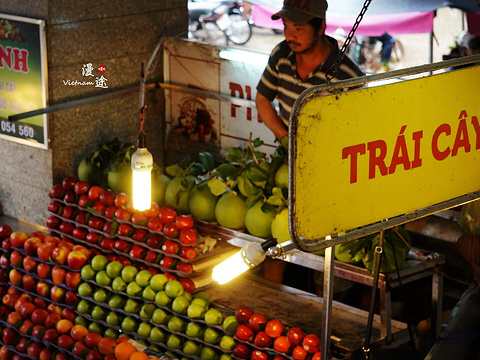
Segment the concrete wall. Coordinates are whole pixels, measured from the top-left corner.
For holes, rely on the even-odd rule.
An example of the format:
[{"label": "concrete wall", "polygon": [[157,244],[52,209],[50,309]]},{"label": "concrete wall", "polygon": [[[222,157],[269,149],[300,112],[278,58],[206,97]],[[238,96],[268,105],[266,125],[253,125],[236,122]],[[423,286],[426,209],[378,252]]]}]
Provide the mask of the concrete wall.
[{"label": "concrete wall", "polygon": [[[141,64],[146,63],[162,36],[186,36],[188,20],[187,0],[118,0],[114,1],[100,0],[71,1],[67,0],[34,0],[14,1],[0,0],[0,12],[15,15],[45,20],[48,67],[48,102],[49,106],[111,93],[139,85]],[[53,184],[61,182],[65,176],[75,174],[80,160],[98,145],[116,137],[123,142],[134,142],[139,129],[138,111],[139,107],[139,90],[134,90],[126,95],[112,97],[108,100],[59,111],[48,115],[49,149],[44,150],[0,139],[0,213],[43,226],[47,217],[48,193]],[[148,148],[158,160],[161,155],[161,143],[155,140],[161,138],[163,115],[161,91],[153,88],[146,96],[145,130],[148,136]],[[103,76],[108,79],[108,90],[91,86],[69,86],[64,84],[64,80],[82,80],[82,66],[91,62],[95,68],[101,63],[107,68]],[[148,80],[162,80],[162,68],[161,57],[157,55],[154,70]]]}]

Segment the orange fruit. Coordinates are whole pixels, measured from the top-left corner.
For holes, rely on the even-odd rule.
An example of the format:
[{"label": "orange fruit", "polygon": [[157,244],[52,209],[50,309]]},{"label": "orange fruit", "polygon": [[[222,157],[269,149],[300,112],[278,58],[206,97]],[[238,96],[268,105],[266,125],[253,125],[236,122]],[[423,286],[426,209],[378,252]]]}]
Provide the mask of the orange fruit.
[{"label": "orange fruit", "polygon": [[129,360],[149,360],[149,356],[145,353],[141,351],[135,351],[135,352],[131,354]]},{"label": "orange fruit", "polygon": [[62,319],[57,323],[56,328],[57,332],[61,334],[66,334],[71,331],[72,327],[74,326],[73,322],[67,319]]},{"label": "orange fruit", "polygon": [[132,354],[136,352],[136,348],[130,343],[126,341],[122,342],[121,342],[115,347],[114,354],[117,360],[129,360]]}]

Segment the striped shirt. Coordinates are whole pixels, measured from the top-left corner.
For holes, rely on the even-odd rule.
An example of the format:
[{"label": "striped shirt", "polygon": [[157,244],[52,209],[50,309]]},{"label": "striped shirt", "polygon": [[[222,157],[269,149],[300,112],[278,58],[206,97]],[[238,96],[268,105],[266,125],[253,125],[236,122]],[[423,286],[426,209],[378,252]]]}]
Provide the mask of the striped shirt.
[{"label": "striped shirt", "polygon": [[[340,50],[338,46],[337,42],[334,38],[327,36],[327,39],[334,45],[333,49],[324,62],[311,73],[303,81],[297,73],[295,53],[290,48],[285,40],[278,44],[271,53],[268,63],[257,87],[257,91],[271,101],[278,97],[280,108],[280,116],[283,123],[288,129],[289,118],[294,102],[303,91],[313,86],[325,84],[326,74],[335,61]],[[361,69],[348,57],[344,56],[335,78],[331,79],[331,82],[365,75]]]}]

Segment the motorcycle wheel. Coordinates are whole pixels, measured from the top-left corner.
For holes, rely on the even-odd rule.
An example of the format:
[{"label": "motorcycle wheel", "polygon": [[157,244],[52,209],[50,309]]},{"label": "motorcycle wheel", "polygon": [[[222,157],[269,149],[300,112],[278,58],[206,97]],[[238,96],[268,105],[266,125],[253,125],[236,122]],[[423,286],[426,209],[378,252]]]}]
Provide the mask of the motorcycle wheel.
[{"label": "motorcycle wheel", "polygon": [[241,13],[236,12],[232,12],[228,14],[231,24],[225,31],[225,35],[227,36],[228,40],[232,42],[237,45],[243,45],[249,41],[252,35],[252,27],[249,21],[243,17]]}]

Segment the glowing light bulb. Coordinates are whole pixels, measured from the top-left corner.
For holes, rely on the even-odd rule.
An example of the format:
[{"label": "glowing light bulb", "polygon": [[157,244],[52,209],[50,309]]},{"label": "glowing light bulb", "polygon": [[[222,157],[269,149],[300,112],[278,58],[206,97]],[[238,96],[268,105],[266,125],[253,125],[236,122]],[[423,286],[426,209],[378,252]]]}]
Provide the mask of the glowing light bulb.
[{"label": "glowing light bulb", "polygon": [[220,284],[224,284],[248,270],[262,263],[266,257],[265,251],[259,243],[248,243],[243,249],[218,265],[213,269],[212,278]]},{"label": "glowing light bulb", "polygon": [[153,158],[149,151],[144,147],[139,147],[133,154],[131,159],[132,177],[133,199],[133,205],[134,209],[141,211],[151,208],[151,174],[153,167]]}]

